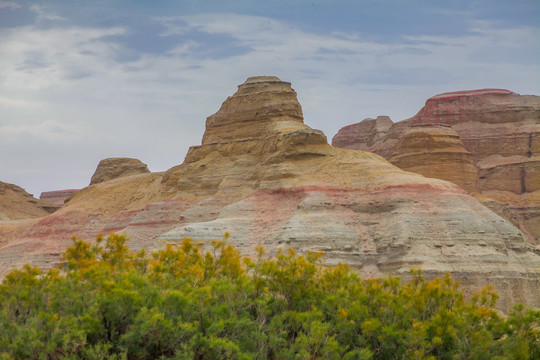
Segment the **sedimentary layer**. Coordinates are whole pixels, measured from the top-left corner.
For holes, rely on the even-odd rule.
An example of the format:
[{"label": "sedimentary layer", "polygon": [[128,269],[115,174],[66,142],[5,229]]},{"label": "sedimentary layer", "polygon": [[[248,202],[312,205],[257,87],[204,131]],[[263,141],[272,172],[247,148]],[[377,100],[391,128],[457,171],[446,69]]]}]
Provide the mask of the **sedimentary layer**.
[{"label": "sedimentary layer", "polygon": [[[521,228],[535,244],[540,244],[540,232],[536,224],[540,221],[540,205],[533,194],[540,189],[540,96],[520,95],[510,91],[499,89],[483,89],[440,94],[428,99],[424,107],[412,118],[393,124],[385,131],[373,130],[368,126],[370,119],[342,128],[333,139],[333,146],[345,148],[359,148],[377,153],[401,168],[428,176],[451,181],[461,186],[508,219]],[[450,127],[458,136],[454,150],[441,152],[440,126]],[[411,138],[411,132],[417,132],[416,128],[424,128],[423,136]],[[446,143],[450,144],[451,137],[446,137]],[[474,169],[471,163],[471,155],[474,162]],[[436,165],[433,157],[437,157]],[[443,145],[446,150],[450,147]]]}]

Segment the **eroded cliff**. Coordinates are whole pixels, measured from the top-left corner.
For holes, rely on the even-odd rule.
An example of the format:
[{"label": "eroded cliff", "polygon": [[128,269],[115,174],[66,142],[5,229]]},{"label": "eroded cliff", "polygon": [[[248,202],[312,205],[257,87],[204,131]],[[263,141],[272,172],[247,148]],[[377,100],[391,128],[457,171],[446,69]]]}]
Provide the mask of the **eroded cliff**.
[{"label": "eroded cliff", "polygon": [[[476,196],[482,202],[518,226],[536,244],[540,244],[540,205],[538,201],[540,185],[540,96],[520,95],[510,91],[499,89],[483,89],[479,90],[454,92],[437,95],[427,100],[425,106],[412,118],[392,124],[386,131],[373,131],[366,124],[370,119],[342,128],[333,139],[333,146],[345,148],[359,148],[377,153],[401,168],[428,176],[452,181]],[[452,135],[442,142],[441,127],[450,128],[459,138]],[[422,129],[423,136],[411,138],[411,133],[419,134],[417,129]],[[377,141],[366,141],[375,136]],[[474,162],[474,169],[471,163],[471,155]]]}]

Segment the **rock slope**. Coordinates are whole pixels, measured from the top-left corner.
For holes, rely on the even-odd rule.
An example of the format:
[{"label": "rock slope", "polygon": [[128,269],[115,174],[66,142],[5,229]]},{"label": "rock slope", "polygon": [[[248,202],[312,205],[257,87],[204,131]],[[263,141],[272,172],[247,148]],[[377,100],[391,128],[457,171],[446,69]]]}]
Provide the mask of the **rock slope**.
[{"label": "rock slope", "polygon": [[47,215],[56,209],[54,205],[48,202],[36,199],[22,188],[16,185],[3,182],[0,181],[0,221],[25,219],[41,217]]},{"label": "rock slope", "polygon": [[231,233],[230,242],[247,254],[253,254],[257,245],[264,245],[271,252],[291,246],[302,251],[324,251],[326,263],[348,262],[366,276],[394,273],[407,277],[410,267],[422,268],[429,277],[450,272],[464,283],[468,291],[477,290],[488,283],[494,284],[501,294],[500,308],[507,309],[517,300],[540,307],[540,257],[519,230],[452,183],[402,171],[374,153],[341,149],[328,145],[325,134],[304,124],[301,107],[290,84],[275,77],[254,77],[241,84],[237,92],[226,100],[218,112],[207,119],[202,144],[190,149],[183,164],[162,173],[141,174],[119,178],[90,186],[78,192],[57,212],[26,228],[19,238],[0,248],[2,270],[29,261],[45,266],[52,265],[73,234],[90,239],[99,232],[125,232],[132,238],[132,247],[152,249],[168,242],[179,242],[186,236],[204,241],[221,238],[226,231]]},{"label": "rock slope", "polygon": [[[401,168],[428,176],[452,181],[474,194],[485,204],[517,225],[535,244],[540,244],[540,205],[538,201],[540,185],[540,96],[520,95],[507,90],[495,89],[484,89],[440,94],[428,99],[424,107],[412,118],[393,124],[384,132],[368,129],[365,123],[370,123],[370,119],[342,128],[333,139],[333,146],[345,148],[359,148],[377,153]],[[451,128],[459,138],[453,140],[456,146],[453,150],[440,152],[439,144],[434,144],[442,125]],[[426,164],[426,156],[437,157],[438,165],[430,166]],[[411,133],[423,128],[424,137],[411,139]],[[414,142],[414,152],[407,144]],[[471,154],[474,160],[475,170],[471,165]],[[376,137],[376,141],[366,140]]]}]

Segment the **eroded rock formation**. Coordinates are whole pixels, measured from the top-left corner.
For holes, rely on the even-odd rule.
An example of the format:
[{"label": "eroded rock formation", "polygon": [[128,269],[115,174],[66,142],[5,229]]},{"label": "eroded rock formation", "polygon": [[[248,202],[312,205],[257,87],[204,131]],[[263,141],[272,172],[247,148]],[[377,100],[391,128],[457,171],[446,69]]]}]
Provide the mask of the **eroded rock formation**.
[{"label": "eroded rock formation", "polygon": [[407,277],[411,267],[422,268],[429,277],[449,272],[464,283],[468,291],[477,290],[491,282],[501,294],[500,308],[507,309],[517,300],[540,307],[540,256],[517,228],[481,204],[453,183],[402,171],[374,153],[341,149],[328,145],[324,133],[304,125],[301,107],[290,84],[273,77],[254,77],[240,85],[237,93],[227,99],[218,112],[207,119],[205,133],[201,144],[190,149],[183,164],[162,173],[140,174],[99,183],[79,191],[57,212],[26,228],[22,235],[0,248],[2,270],[29,261],[45,266],[53,264],[73,234],[90,240],[99,232],[124,232],[132,238],[131,247],[153,249],[169,242],[179,242],[186,236],[203,241],[221,238],[226,231],[231,233],[230,242],[247,254],[253,254],[257,245],[264,245],[271,253],[288,246],[304,251],[324,251],[326,263],[348,262],[366,276],[394,273]]},{"label": "eroded rock formation", "polygon": [[79,190],[80,189],[68,189],[64,190],[56,190],[52,191],[42,192],[40,196],[40,200],[43,200],[48,202],[54,205],[59,208],[59,207],[63,206],[65,201],[73,194]]},{"label": "eroded rock formation", "polygon": [[25,219],[41,217],[49,214],[56,209],[54,205],[47,202],[36,199],[22,188],[16,185],[3,182],[0,181],[0,221]]},{"label": "eroded rock formation", "polygon": [[[342,128],[333,139],[333,145],[345,148],[359,148],[377,153],[403,169],[417,172],[424,175],[451,181],[474,193],[482,202],[520,227],[534,243],[540,244],[540,203],[538,202],[540,185],[540,96],[520,95],[507,90],[495,89],[484,89],[440,94],[428,99],[424,107],[412,118],[394,124],[385,132],[371,130],[361,125],[366,121]],[[441,125],[449,126],[458,136],[466,152],[471,153],[477,170],[472,169],[469,157],[458,144],[456,151],[441,153],[432,136],[410,139],[410,132],[417,127],[430,128],[437,132]],[[438,158],[438,166],[427,166],[425,159],[428,153]],[[414,142],[415,150],[411,156],[407,143]],[[361,128],[365,133],[351,130]],[[377,137],[376,141],[365,140]],[[475,171],[479,175],[473,180]],[[448,162],[448,168],[443,165]]]},{"label": "eroded rock formation", "polygon": [[128,176],[146,173],[150,173],[150,172],[146,164],[142,163],[140,160],[131,158],[106,158],[108,159],[101,160],[96,169],[96,170],[91,179],[90,185],[92,185],[118,178]]},{"label": "eroded rock formation", "polygon": [[410,171],[429,177],[442,179],[453,182],[469,192],[477,191],[478,172],[473,155],[466,150],[459,136],[450,126],[441,124],[418,124],[410,127],[398,138],[389,161],[403,170]]}]

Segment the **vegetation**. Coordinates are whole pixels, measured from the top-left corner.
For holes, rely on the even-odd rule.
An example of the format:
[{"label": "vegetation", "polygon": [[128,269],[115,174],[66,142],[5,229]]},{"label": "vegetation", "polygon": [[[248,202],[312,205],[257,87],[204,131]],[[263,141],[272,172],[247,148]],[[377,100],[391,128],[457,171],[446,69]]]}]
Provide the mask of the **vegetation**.
[{"label": "vegetation", "polygon": [[30,266],[8,273],[0,287],[0,359],[355,359],[540,359],[540,312],[519,306],[505,317],[492,308],[498,296],[489,288],[466,302],[457,283],[448,276],[427,281],[418,270],[412,282],[404,283],[397,277],[363,280],[347,266],[322,267],[320,254],[297,255],[292,249],[269,258],[260,247],[254,259],[244,258],[226,241],[214,242],[211,250],[204,252],[188,238],[180,245],[171,245],[151,255],[129,251],[126,237],[112,234],[105,240],[100,237],[91,245],[76,238],[64,254],[64,266],[46,271]]}]

